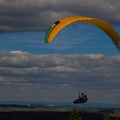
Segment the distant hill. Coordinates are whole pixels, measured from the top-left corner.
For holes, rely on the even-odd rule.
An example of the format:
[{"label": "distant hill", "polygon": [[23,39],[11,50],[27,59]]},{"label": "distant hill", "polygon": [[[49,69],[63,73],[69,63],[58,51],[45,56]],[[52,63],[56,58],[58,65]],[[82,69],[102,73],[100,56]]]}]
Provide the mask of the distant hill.
[{"label": "distant hill", "polygon": [[[6,102],[2,101],[4,102],[0,102],[0,120],[14,120],[12,119],[21,120],[34,120],[32,119],[54,120],[58,119],[59,120],[67,120],[69,116],[73,109],[74,108],[76,108],[80,114],[80,115],[82,118],[82,120],[88,120],[93,119],[102,120],[104,114],[108,114],[111,116],[112,120],[115,120],[116,112],[120,114],[120,109],[119,105],[113,104],[94,103],[76,104],[78,105],[71,103],[64,103],[46,102],[30,102],[30,107],[29,107],[27,102],[17,102],[19,101],[13,102]],[[118,119],[120,120],[120,118]]]},{"label": "distant hill", "polygon": [[11,105],[20,107],[20,105],[24,107],[28,104],[29,104],[34,107],[42,107],[57,108],[65,108],[69,107],[67,108],[72,107],[80,107],[95,108],[120,108],[120,104],[113,104],[99,103],[92,103],[88,102],[81,104],[74,104],[71,102],[72,103],[68,102],[64,102],[66,103],[60,102],[62,103],[54,102],[28,102],[30,103],[23,101],[0,101],[0,105],[9,105],[10,106]]}]

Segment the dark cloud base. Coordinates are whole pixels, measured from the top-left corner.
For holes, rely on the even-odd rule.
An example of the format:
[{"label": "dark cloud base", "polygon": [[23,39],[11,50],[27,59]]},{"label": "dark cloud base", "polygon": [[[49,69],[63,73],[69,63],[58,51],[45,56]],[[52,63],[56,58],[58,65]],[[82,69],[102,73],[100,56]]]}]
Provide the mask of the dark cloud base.
[{"label": "dark cloud base", "polygon": [[[120,24],[120,9],[119,4],[120,6],[120,1],[118,0],[115,1],[111,0],[86,0],[88,1],[84,0],[77,1],[79,0],[74,0],[74,4],[72,0],[67,0],[63,2],[64,1],[58,0],[50,0],[52,1],[46,0],[19,0],[10,0],[12,1],[5,0],[1,0],[0,5],[0,30],[1,32],[20,31],[43,31],[47,29],[52,23],[63,17],[65,17],[71,15],[80,15],[85,16],[96,17],[100,19],[106,20],[108,22],[112,24]],[[72,7],[75,6],[77,7]]]}]

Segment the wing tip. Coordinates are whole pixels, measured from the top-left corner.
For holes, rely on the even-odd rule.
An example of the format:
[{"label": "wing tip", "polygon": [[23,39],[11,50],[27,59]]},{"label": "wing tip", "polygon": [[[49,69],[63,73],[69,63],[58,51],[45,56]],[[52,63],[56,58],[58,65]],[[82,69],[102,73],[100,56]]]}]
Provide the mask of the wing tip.
[{"label": "wing tip", "polygon": [[49,43],[51,42],[45,41],[45,43]]},{"label": "wing tip", "polygon": [[117,48],[120,53],[120,47],[117,47]]},{"label": "wing tip", "polygon": [[119,39],[117,43],[118,44],[115,44],[119,52],[120,52],[120,36]]}]

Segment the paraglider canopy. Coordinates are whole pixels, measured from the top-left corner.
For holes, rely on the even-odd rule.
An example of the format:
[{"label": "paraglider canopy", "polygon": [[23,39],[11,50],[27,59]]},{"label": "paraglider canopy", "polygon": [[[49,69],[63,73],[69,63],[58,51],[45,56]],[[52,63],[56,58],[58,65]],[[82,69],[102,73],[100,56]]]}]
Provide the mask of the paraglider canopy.
[{"label": "paraglider canopy", "polygon": [[26,105],[29,107],[32,105],[28,104]]},{"label": "paraglider canopy", "polygon": [[60,31],[65,27],[70,24],[74,22],[86,22],[94,25],[98,27],[102,30],[111,38],[115,45],[118,49],[120,52],[120,37],[113,27],[108,23],[102,20],[95,18],[88,17],[84,16],[68,16],[70,17],[66,17],[59,20],[51,25],[46,33],[45,38],[45,42],[48,43],[52,41],[55,36],[56,36],[59,31]]}]

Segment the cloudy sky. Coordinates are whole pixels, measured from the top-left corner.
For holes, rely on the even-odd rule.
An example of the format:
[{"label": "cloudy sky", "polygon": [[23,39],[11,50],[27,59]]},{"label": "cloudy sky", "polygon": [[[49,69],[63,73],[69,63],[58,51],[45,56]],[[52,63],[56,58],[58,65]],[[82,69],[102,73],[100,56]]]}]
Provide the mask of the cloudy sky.
[{"label": "cloudy sky", "polygon": [[78,97],[78,91],[85,91],[89,98],[89,102],[108,103],[116,103],[120,104],[120,67],[119,69],[120,61],[120,54],[111,40],[105,33],[98,28],[92,25],[85,23],[75,23],[64,28],[54,39],[52,43],[46,44],[44,41],[44,37],[46,32],[50,25],[61,18],[66,17],[72,15],[76,15],[93,17],[98,18],[104,20],[112,25],[115,30],[120,34],[120,0],[63,0],[65,1],[57,0],[0,0],[0,97],[0,101],[34,101],[43,102],[47,101],[54,102],[71,102]]}]

